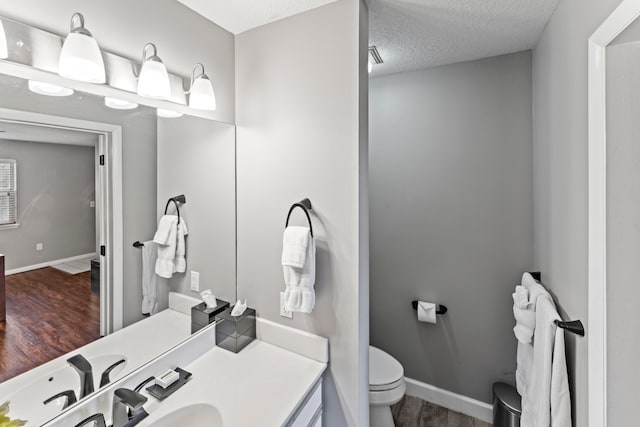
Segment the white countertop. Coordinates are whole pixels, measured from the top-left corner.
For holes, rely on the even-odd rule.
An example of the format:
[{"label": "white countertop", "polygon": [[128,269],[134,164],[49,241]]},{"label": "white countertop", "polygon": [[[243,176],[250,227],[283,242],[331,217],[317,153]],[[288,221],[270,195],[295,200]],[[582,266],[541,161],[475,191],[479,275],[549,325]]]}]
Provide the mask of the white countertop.
[{"label": "white countertop", "polygon": [[194,374],[190,381],[168,398],[161,402],[150,396],[145,407],[150,415],[139,426],[152,426],[154,422],[181,407],[198,403],[213,405],[220,413],[224,427],[271,426],[280,426],[285,423],[321,377],[327,365],[323,363],[300,355],[259,340],[255,340],[237,354],[215,347],[188,365],[182,368]]}]

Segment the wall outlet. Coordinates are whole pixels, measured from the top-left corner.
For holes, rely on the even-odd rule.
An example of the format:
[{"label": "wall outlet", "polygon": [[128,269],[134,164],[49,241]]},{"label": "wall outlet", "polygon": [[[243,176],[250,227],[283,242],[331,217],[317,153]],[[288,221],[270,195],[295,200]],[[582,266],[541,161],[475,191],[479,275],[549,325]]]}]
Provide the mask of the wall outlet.
[{"label": "wall outlet", "polygon": [[36,246],[36,251],[42,251],[43,249],[43,243],[37,243]]},{"label": "wall outlet", "polygon": [[285,292],[281,292],[280,295],[280,315],[287,318],[292,319],[293,317],[293,313],[285,308]]},{"label": "wall outlet", "polygon": [[199,292],[199,283],[200,273],[195,271],[191,271],[191,283],[190,285],[191,291],[198,292]]}]

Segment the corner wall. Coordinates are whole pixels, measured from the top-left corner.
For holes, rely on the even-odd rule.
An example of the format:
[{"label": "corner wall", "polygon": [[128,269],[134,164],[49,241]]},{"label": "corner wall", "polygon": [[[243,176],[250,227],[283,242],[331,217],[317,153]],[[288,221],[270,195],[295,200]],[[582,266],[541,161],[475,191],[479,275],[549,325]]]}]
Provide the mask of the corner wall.
[{"label": "corner wall", "polygon": [[[499,381],[513,383],[516,360],[516,341],[512,329],[514,325],[511,295],[523,272],[533,265],[533,203],[531,77],[531,53],[527,51],[502,56],[374,78],[370,82],[371,304],[371,343],[390,353],[403,364],[406,376],[440,388],[485,402],[492,401],[492,382]],[[434,324],[419,323],[410,302],[417,299],[443,304],[450,310]]]},{"label": "corner wall", "polygon": [[588,264],[587,259],[588,125],[587,45],[589,37],[618,5],[621,0],[582,1],[578,0],[562,0],[550,20],[533,52],[534,154],[535,261],[536,269],[541,271],[544,284],[555,294],[563,315],[571,319],[580,319],[585,325],[586,337],[582,338],[567,333],[568,360],[575,426],[586,426],[588,422],[587,343],[589,337],[587,283]]},{"label": "corner wall", "polygon": [[[365,240],[360,226],[366,223],[366,208],[359,199],[366,190],[366,177],[362,177],[366,152],[366,122],[359,126],[359,121],[366,120],[366,100],[360,85],[366,63],[361,51],[362,37],[366,37],[366,11],[357,0],[341,0],[249,31],[236,36],[238,232],[238,298],[247,299],[261,317],[327,337],[330,343],[330,366],[325,378],[323,424],[330,426],[368,426],[368,378],[367,361],[368,329],[366,323],[368,285],[366,279]],[[279,316],[279,295],[284,288],[280,259],[285,218],[290,205],[308,196],[313,204],[312,218],[317,246],[316,305],[312,315],[294,314],[293,321]],[[291,222],[302,224],[304,216],[297,212]]]}]

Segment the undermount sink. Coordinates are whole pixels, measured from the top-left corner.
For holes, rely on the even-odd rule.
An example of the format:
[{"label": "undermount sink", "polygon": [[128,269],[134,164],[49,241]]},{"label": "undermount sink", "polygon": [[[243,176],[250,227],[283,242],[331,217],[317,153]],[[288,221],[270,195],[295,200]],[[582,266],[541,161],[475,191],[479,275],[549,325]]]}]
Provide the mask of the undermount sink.
[{"label": "undermount sink", "polygon": [[146,420],[139,424],[139,426],[166,427],[184,426],[195,427],[223,427],[222,418],[218,409],[211,405],[202,403],[198,403],[182,407],[160,417],[154,417],[153,414]]},{"label": "undermount sink", "polygon": [[[66,403],[66,397],[61,397],[51,401],[45,405],[44,401],[61,392],[68,390],[73,390],[77,397],[80,389],[80,379],[78,374],[71,366],[65,366],[56,370],[44,373],[37,379],[28,384],[9,396],[0,396],[1,401],[10,401],[10,418],[27,420],[29,426],[41,425],[45,421],[56,416],[63,410]],[[127,358],[121,355],[105,355],[88,359],[92,366],[95,391],[99,389],[102,372],[118,361],[123,359],[126,361],[113,368],[109,376],[111,381],[116,380],[123,371],[126,365]]]}]

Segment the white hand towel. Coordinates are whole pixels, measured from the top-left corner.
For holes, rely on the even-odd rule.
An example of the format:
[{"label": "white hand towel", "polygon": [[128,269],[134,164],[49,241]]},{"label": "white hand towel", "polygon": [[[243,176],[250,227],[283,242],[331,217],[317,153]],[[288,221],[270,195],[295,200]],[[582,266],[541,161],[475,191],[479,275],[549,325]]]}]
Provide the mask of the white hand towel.
[{"label": "white hand towel", "polygon": [[175,257],[174,262],[174,272],[184,273],[186,270],[186,262],[185,255],[186,251],[185,238],[188,234],[188,229],[184,218],[181,218],[179,223],[177,227],[177,240]]},{"label": "white hand towel", "polygon": [[526,308],[530,305],[529,298],[529,293],[526,287],[520,285],[515,286],[515,291],[512,295],[513,301],[514,301],[514,305],[520,308]]},{"label": "white hand towel", "polygon": [[[172,278],[174,271],[174,260],[176,255],[177,237],[177,216],[170,215],[175,218],[174,220],[166,219],[167,215],[166,215],[161,218],[158,231],[155,235],[162,234],[158,240],[154,237],[154,241],[158,244],[157,249],[157,257],[155,270],[157,275],[164,278]],[[164,229],[169,223],[168,230],[168,237],[164,240]],[[158,242],[160,240],[165,241],[165,243],[158,243]]]},{"label": "white hand towel", "polygon": [[285,229],[283,236],[283,248],[281,262],[282,266],[290,266],[302,269],[306,262],[307,250],[311,237],[309,228],[300,226],[290,226]]},{"label": "white hand towel", "polygon": [[555,325],[554,321],[560,319],[550,295],[539,295],[536,301],[536,325],[534,337],[533,355],[526,380],[526,385],[522,398],[522,412],[521,423],[522,427],[571,427],[570,401],[564,349],[564,338],[557,335],[565,333]]},{"label": "white hand towel", "polygon": [[177,222],[177,215],[165,215],[160,218],[157,231],[154,236],[153,241],[159,244],[164,245],[169,245],[172,240],[171,234]]},{"label": "white hand towel", "polygon": [[157,276],[154,269],[157,257],[157,249],[156,244],[152,241],[146,241],[141,249],[142,257],[142,302],[141,311],[144,315],[157,313],[158,306],[157,297]]},{"label": "white hand towel", "polygon": [[530,343],[534,335],[535,321],[535,311],[532,310],[519,308],[514,305],[513,310],[515,321],[516,319],[516,324],[513,329],[515,335],[519,342],[524,343]]},{"label": "white hand towel", "polygon": [[[283,271],[286,288],[285,291],[285,307],[292,312],[296,312],[311,313],[315,305],[315,294],[314,290],[315,278],[315,240],[309,236],[308,243],[306,248],[305,263],[301,268],[288,265],[283,265]],[[309,233],[308,227],[306,232]]]}]

